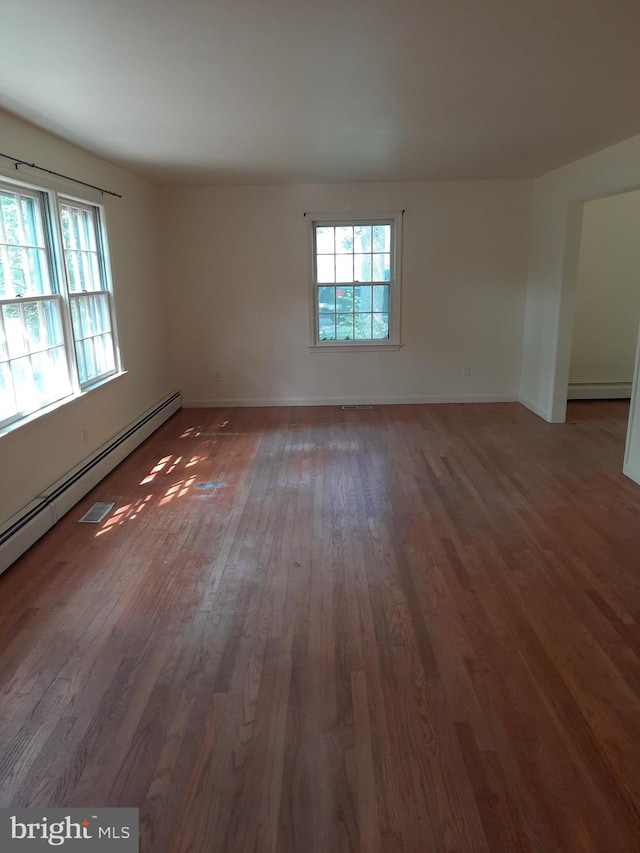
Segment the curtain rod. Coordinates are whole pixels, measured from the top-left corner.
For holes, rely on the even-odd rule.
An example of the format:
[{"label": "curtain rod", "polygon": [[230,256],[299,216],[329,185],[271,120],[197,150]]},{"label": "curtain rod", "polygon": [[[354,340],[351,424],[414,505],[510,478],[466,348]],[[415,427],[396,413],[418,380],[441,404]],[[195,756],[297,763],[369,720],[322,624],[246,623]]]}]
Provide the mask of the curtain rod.
[{"label": "curtain rod", "polygon": [[119,198],[123,198],[121,194],[109,190],[63,174],[38,165],[33,162],[29,162],[0,152],[0,156],[15,163],[16,170],[19,165],[24,165],[34,169],[42,171],[47,173],[98,191],[103,195],[106,194]]}]

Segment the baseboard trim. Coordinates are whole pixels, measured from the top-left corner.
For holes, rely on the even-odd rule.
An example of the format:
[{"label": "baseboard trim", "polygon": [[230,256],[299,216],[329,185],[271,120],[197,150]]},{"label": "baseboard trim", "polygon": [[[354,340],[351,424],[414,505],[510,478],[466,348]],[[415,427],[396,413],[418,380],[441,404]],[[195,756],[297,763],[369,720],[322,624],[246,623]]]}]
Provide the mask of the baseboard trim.
[{"label": "baseboard trim", "polygon": [[640,485],[640,469],[632,465],[625,463],[623,467],[623,474],[632,480],[636,483]]},{"label": "baseboard trim", "polygon": [[126,427],[62,478],[45,489],[37,498],[0,528],[0,574],[4,571],[43,535],[71,508],[139,445],[181,407],[181,394],[176,390],[143,414],[134,422]]},{"label": "baseboard trim", "polygon": [[209,399],[185,399],[182,404],[183,408],[219,408],[305,406],[344,405],[348,404],[365,405],[435,404],[458,403],[492,403],[519,402],[517,396],[511,395],[488,395],[435,395],[413,396],[355,397],[301,398],[271,399],[250,399],[240,398],[213,400]]},{"label": "baseboard trim", "polygon": [[520,398],[518,401],[521,405],[530,410],[531,412],[540,417],[547,422],[551,422],[551,417],[550,413],[546,410],[527,400]]},{"label": "baseboard trim", "polygon": [[569,383],[567,397],[569,400],[592,399],[627,399],[631,397],[632,387],[632,382],[606,382],[602,383]]}]

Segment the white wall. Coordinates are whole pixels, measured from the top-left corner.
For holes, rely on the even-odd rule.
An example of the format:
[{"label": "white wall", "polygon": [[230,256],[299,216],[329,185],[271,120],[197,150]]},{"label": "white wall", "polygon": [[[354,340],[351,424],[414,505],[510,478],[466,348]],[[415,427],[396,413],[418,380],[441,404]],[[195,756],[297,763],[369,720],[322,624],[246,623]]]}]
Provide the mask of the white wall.
[{"label": "white wall", "polygon": [[[357,401],[501,400],[518,398],[530,211],[530,182],[514,181],[163,189],[163,266],[172,322],[172,355],[186,403],[270,404]],[[403,230],[402,335],[404,346],[399,352],[328,353],[309,350],[309,287],[307,229],[303,212],[371,212],[406,209]],[[471,377],[462,377],[465,365],[473,367]]]},{"label": "white wall", "polygon": [[547,420],[562,422],[565,416],[571,345],[571,334],[575,310],[575,296],[583,201],[638,188],[640,184],[640,135],[554,171],[534,181],[531,238],[531,250],[523,348],[523,364],[520,395],[522,401]]},{"label": "white wall", "polygon": [[[64,406],[0,437],[0,524],[16,513],[50,485],[155,403],[172,388],[166,343],[166,312],[162,304],[158,279],[158,192],[156,188],[124,171],[74,146],[0,111],[0,149],[4,152],[121,193],[122,199],[101,196],[24,167],[17,172],[8,161],[0,161],[0,174],[74,193],[104,203],[106,210],[122,357],[126,374]],[[83,430],[88,432],[88,440],[83,439]]]},{"label": "white wall", "polygon": [[569,385],[606,385],[612,383],[631,383],[634,369],[638,327],[640,320],[640,192],[632,192],[584,203],[571,353]]}]

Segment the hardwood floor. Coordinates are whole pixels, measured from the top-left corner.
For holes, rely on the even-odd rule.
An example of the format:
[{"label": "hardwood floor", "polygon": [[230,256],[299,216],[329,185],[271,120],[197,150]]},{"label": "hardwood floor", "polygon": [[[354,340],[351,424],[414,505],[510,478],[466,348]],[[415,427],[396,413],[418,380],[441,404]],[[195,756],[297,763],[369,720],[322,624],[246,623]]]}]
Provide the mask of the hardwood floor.
[{"label": "hardwood floor", "polygon": [[[640,849],[640,488],[621,475],[627,403],[570,403],[567,425],[548,425],[517,404],[376,407],[367,412],[328,407],[182,411],[156,433],[0,579],[0,806],[139,806],[142,851],[153,853],[404,851],[624,853]],[[115,511],[100,526],[76,523],[95,500],[116,500]]]}]

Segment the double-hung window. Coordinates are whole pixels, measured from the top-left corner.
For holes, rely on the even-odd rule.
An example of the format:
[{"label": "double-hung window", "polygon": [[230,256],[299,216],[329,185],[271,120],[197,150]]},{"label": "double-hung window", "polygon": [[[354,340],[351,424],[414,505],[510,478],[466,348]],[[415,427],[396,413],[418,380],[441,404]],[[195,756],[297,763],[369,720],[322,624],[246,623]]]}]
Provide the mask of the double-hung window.
[{"label": "double-hung window", "polygon": [[108,285],[103,231],[100,227],[97,208],[75,202],[60,200],[59,210],[65,260],[66,277],[68,286],[79,385],[84,388],[115,370],[116,360],[111,314],[111,295]]},{"label": "double-hung window", "polygon": [[312,321],[312,345],[317,348],[395,346],[399,345],[400,293],[400,238],[401,216],[396,214],[390,216],[345,218],[337,216],[308,214],[311,224],[313,312]]},{"label": "double-hung window", "polygon": [[119,366],[105,232],[100,207],[30,186],[0,180],[0,428],[15,423],[54,403],[78,394],[117,371]]}]

